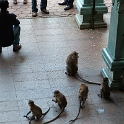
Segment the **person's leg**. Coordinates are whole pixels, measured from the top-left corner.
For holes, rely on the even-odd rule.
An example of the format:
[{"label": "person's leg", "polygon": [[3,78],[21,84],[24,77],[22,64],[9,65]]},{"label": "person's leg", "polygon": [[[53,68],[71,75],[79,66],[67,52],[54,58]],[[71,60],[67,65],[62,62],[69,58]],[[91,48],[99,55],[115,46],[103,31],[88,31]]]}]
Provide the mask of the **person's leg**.
[{"label": "person's leg", "polygon": [[41,11],[43,9],[46,9],[47,5],[47,0],[41,0],[40,7]]},{"label": "person's leg", "polygon": [[35,17],[37,16],[38,9],[37,8],[37,0],[32,0],[32,16]]},{"label": "person's leg", "polygon": [[68,10],[73,8],[73,4],[74,0],[68,0],[67,5],[64,9],[64,10]]},{"label": "person's leg", "polygon": [[19,44],[20,40],[20,26],[13,26],[14,39],[13,46],[13,51],[15,52],[19,50],[20,48],[21,50],[21,45]]},{"label": "person's leg", "polygon": [[47,5],[47,0],[41,0],[40,7],[41,11],[45,13],[45,14],[49,14],[49,11],[46,9]]},{"label": "person's leg", "polygon": [[64,0],[65,1],[61,2],[57,3],[60,5],[66,5],[68,2],[68,0]]},{"label": "person's leg", "polygon": [[74,0],[68,0],[68,4],[69,6],[73,6],[73,4]]}]

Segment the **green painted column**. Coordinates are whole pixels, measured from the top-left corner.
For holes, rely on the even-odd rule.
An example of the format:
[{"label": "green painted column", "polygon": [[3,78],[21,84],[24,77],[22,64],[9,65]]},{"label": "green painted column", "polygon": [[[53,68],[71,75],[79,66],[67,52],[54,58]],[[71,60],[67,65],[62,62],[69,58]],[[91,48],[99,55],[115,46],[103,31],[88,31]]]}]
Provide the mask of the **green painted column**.
[{"label": "green painted column", "polygon": [[124,84],[122,76],[124,77],[124,25],[124,0],[114,0],[114,1],[111,12],[110,25],[109,36],[108,40],[108,44],[106,48],[103,48],[102,52],[102,56],[106,64],[106,67],[102,69],[102,75],[109,78],[109,84],[111,89],[117,89],[124,88]]},{"label": "green painted column", "polygon": [[[89,29],[91,28],[92,14],[93,4],[93,0],[76,0],[76,6],[78,10],[78,14],[76,14],[76,21],[80,29]],[[108,12],[108,10],[106,6],[103,2],[103,0],[95,0],[95,7],[96,11],[95,18],[94,28],[101,28],[105,27],[106,29],[107,25],[104,21],[103,18],[103,14]]]}]

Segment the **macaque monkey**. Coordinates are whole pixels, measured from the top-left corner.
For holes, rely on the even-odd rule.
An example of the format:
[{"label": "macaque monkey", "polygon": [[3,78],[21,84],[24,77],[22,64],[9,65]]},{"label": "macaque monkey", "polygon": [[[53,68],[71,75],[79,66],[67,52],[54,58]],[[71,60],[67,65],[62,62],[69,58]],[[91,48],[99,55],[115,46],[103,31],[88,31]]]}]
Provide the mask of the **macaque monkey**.
[{"label": "macaque monkey", "polygon": [[[50,108],[44,113],[42,113],[42,111],[40,107],[33,103],[35,102],[31,100],[29,100],[28,105],[30,106],[30,110],[27,114],[27,115],[25,115],[23,116],[29,119],[29,121],[30,119],[29,124],[31,124],[31,120],[34,120],[36,116],[36,118],[37,120],[41,118],[43,114],[44,117],[48,112],[50,109]],[[28,116],[28,113],[29,115],[32,111],[32,115],[33,116],[29,117]]]},{"label": "macaque monkey", "polygon": [[87,98],[89,90],[87,85],[85,84],[81,84],[78,94],[78,97],[81,98],[81,107],[85,107],[84,104]]},{"label": "macaque monkey", "polygon": [[75,51],[73,52],[67,57],[66,62],[66,71],[68,71],[64,73],[70,76],[74,76],[81,81],[85,83],[93,84],[100,85],[102,85],[98,83],[94,83],[86,80],[81,77],[80,76],[78,73],[78,59],[79,57],[77,52]]},{"label": "macaque monkey", "polygon": [[78,117],[80,113],[81,108],[84,108],[85,107],[84,104],[88,96],[88,91],[89,93],[88,86],[85,84],[81,84],[78,94],[79,100],[80,101],[78,114],[77,115],[75,119],[68,121],[71,123],[73,123]]},{"label": "macaque monkey", "polygon": [[67,105],[67,101],[66,98],[60,91],[56,90],[54,92],[55,101],[53,98],[52,102],[53,100],[56,104],[57,102],[59,107],[60,107],[61,111],[58,115],[59,116],[57,116],[53,119],[49,121],[44,123],[45,124],[49,123],[57,119],[62,113]]},{"label": "macaque monkey", "polygon": [[65,73],[68,74],[70,76],[75,76],[76,72],[77,74],[78,68],[78,59],[79,57],[77,52],[75,51],[73,52],[68,56],[66,60],[66,66],[67,64],[66,69],[67,72]]},{"label": "macaque monkey", "polygon": [[103,82],[101,83],[100,94],[97,95],[101,97],[101,98],[105,98],[105,99],[110,101],[111,102],[116,106],[123,116],[124,116],[124,112],[122,110],[118,105],[116,102],[113,102],[115,101],[110,98],[110,89],[108,83],[109,83],[108,78],[104,77],[106,78],[103,78]]},{"label": "macaque monkey", "polygon": [[101,98],[105,98],[106,100],[110,100],[110,89],[108,83],[108,78],[103,78],[103,82],[101,83],[100,94],[97,95],[101,97]]}]

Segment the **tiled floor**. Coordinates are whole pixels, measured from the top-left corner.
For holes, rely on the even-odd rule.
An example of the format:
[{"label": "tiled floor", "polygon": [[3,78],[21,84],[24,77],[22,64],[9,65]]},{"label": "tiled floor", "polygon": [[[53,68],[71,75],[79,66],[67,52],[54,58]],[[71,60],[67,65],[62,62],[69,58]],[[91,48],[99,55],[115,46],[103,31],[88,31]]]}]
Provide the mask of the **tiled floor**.
[{"label": "tiled floor", "polygon": [[[50,13],[49,14],[45,14],[41,12],[40,7],[40,0],[36,0],[38,1],[38,7],[37,5],[38,11],[38,15],[37,17],[47,18],[50,17],[66,17],[75,15],[77,12],[77,10],[74,4],[74,8],[70,10],[66,11],[64,10],[65,6],[59,6],[58,4],[58,0],[53,0],[55,1],[51,0],[48,0],[48,2],[47,9],[48,9]],[[31,0],[28,0],[28,3],[27,4],[23,4],[23,0],[17,0],[18,2],[18,4],[16,5],[13,4],[13,0],[10,0],[10,4],[9,11],[15,13],[18,17],[19,18],[32,18],[31,4]]]},{"label": "tiled floor", "polygon": [[[52,102],[53,96],[53,91],[57,89],[61,91],[67,98],[68,104],[64,112],[60,118],[50,124],[68,124],[70,119],[73,119],[76,115],[78,111],[78,107],[79,103],[77,96],[79,87],[82,82],[79,81],[73,77],[68,77],[65,73],[65,64],[66,58],[73,50],[79,52],[79,71],[82,76],[86,79],[95,82],[101,82],[102,78],[100,72],[103,67],[105,67],[105,64],[101,56],[101,52],[104,47],[106,47],[108,39],[109,22],[110,18],[110,13],[104,15],[104,18],[108,25],[108,29],[83,30],[79,30],[73,15],[71,17],[47,18],[20,19],[21,23],[21,39],[22,49],[17,53],[12,52],[12,46],[7,48],[3,48],[3,52],[0,56],[0,124],[28,124],[29,122],[26,118],[22,117],[29,111],[28,100],[30,99],[34,100],[37,105],[41,107],[44,113],[49,107],[51,108],[49,112],[43,119],[36,122],[32,121],[32,124],[41,124],[46,121],[53,118],[59,113],[60,109],[56,104]],[[100,86],[94,85],[88,85],[89,89],[89,94],[85,106],[81,111],[79,117],[74,124],[124,124],[124,116],[122,110],[124,113],[124,92],[118,91],[111,91],[111,97],[119,107],[119,108],[113,103],[100,98],[96,95],[99,93]],[[102,109],[102,112],[97,111]]]},{"label": "tiled floor", "polygon": [[[38,6],[37,8],[39,9],[38,14],[37,18],[38,17],[46,18],[53,17],[51,18],[56,17],[68,17],[73,16],[78,13],[77,8],[76,10],[75,1],[74,4],[74,8],[67,11],[64,10],[64,7],[66,6],[60,6],[59,7],[58,2],[64,1],[62,0],[47,0],[48,4],[47,5],[47,9],[48,9],[50,13],[48,15],[44,14],[40,11],[40,1],[42,0],[37,0],[38,2]],[[9,0],[10,4],[9,9],[9,11],[14,13],[16,14],[18,18],[28,18],[28,19],[32,18],[31,4],[31,0],[28,0],[28,3],[27,4],[23,4],[23,0],[16,0],[19,2],[15,5],[13,4],[13,0]],[[104,0],[105,3],[108,8],[108,12],[112,11],[111,10],[111,0]]]}]

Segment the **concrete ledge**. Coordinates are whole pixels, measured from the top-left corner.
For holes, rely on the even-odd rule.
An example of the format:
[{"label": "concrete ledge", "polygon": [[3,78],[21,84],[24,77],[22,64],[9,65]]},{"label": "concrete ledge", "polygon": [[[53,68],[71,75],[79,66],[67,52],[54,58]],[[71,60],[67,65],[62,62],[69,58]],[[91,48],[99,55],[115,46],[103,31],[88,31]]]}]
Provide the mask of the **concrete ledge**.
[{"label": "concrete ledge", "polygon": [[[90,29],[91,27],[91,22],[90,21],[88,22],[83,21],[83,17],[85,16],[78,14],[76,14],[75,18],[79,28],[82,29]],[[94,24],[94,28],[107,28],[107,23],[102,20],[103,21],[95,21]],[[90,15],[90,17],[91,17],[91,16]]]},{"label": "concrete ledge", "polygon": [[106,64],[109,68],[111,71],[124,71],[124,58],[118,60],[114,60],[107,49],[108,48],[103,48],[102,52],[102,56]]},{"label": "concrete ledge", "polygon": [[[76,14],[76,20],[78,25],[80,29],[89,29],[91,28],[92,14],[92,10],[93,6],[92,3],[86,4],[84,4],[82,0],[78,0],[76,1],[76,5],[78,12],[78,14]],[[94,28],[105,28],[107,27],[107,23],[104,22],[103,18],[103,14],[108,12],[107,6],[103,3],[96,3],[95,10],[96,12],[94,22]]]}]

